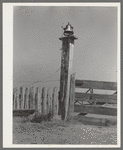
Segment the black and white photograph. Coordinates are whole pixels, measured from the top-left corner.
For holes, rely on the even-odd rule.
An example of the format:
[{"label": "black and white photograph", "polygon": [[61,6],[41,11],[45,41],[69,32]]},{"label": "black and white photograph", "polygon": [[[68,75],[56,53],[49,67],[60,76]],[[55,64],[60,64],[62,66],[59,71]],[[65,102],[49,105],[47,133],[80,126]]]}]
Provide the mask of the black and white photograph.
[{"label": "black and white photograph", "polygon": [[120,52],[120,3],[3,3],[3,147],[8,148],[36,148],[40,147],[79,148],[94,148],[109,148],[120,147],[121,143],[120,135],[121,131],[121,123],[120,75]]}]

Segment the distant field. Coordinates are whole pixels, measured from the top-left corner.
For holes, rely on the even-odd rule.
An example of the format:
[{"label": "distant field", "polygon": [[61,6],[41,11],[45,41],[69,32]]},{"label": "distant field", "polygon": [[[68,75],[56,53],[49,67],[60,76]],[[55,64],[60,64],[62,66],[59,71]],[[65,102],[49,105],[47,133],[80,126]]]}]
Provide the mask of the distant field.
[{"label": "distant field", "polygon": [[108,127],[92,126],[88,125],[84,125],[76,120],[69,122],[64,122],[60,120],[55,120],[50,122],[36,123],[32,123],[26,122],[26,118],[24,118],[14,117],[13,122],[13,144],[95,144],[93,145],[98,144],[113,144],[113,145],[117,144],[117,127],[115,126]]}]

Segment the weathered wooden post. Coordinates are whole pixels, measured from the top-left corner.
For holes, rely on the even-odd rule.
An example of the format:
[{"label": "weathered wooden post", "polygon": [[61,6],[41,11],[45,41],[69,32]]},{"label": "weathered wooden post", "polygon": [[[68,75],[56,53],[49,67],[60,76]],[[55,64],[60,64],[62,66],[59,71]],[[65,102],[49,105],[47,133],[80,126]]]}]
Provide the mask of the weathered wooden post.
[{"label": "weathered wooden post", "polygon": [[42,88],[42,111],[43,115],[47,115],[47,90],[44,86],[44,88]]},{"label": "weathered wooden post", "polygon": [[32,87],[34,86],[30,87],[29,95],[29,99],[30,107],[28,108],[33,109],[34,109],[34,87]]},{"label": "weathered wooden post", "polygon": [[35,99],[35,112],[38,113],[42,113],[41,102],[42,98],[41,100],[41,93],[39,87],[36,88]]},{"label": "weathered wooden post", "polygon": [[68,116],[69,118],[73,118],[72,117],[74,113],[74,109],[75,95],[75,73],[73,73],[72,75],[71,73],[70,84],[70,92],[69,103]]},{"label": "weathered wooden post", "polygon": [[55,118],[58,114],[58,89],[55,87],[54,86],[52,97],[52,109],[53,117]]},{"label": "weathered wooden post", "polygon": [[25,109],[29,109],[29,91],[27,86],[25,89],[25,102],[24,107]]},{"label": "weathered wooden post", "polygon": [[23,109],[23,88],[21,86],[20,88],[19,101],[19,108],[22,109]]},{"label": "weathered wooden post", "polygon": [[52,114],[52,93],[51,88],[49,88],[47,94],[47,115],[48,113]]},{"label": "weathered wooden post", "polygon": [[13,110],[16,109],[16,88],[14,88],[13,91]]},{"label": "weathered wooden post", "polygon": [[60,89],[59,106],[59,112],[61,115],[62,120],[67,119],[67,117],[69,101],[70,80],[70,76],[72,69],[72,64],[74,48],[74,40],[77,39],[73,34],[74,34],[73,29],[73,28],[68,22],[68,24],[64,30],[64,36],[60,38],[59,38],[62,42],[62,48],[61,63],[61,67],[60,84]]},{"label": "weathered wooden post", "polygon": [[20,109],[20,105],[18,104],[20,104],[19,97],[19,88],[17,88],[16,97],[17,105],[17,109]]}]

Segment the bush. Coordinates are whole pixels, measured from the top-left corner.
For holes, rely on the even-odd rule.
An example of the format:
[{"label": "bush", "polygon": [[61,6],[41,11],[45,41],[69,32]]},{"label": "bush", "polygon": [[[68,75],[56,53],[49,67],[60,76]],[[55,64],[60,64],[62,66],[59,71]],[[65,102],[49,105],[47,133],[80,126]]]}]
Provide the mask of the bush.
[{"label": "bush", "polygon": [[38,113],[33,113],[35,114],[31,115],[28,117],[30,122],[35,123],[41,123],[43,121],[51,121],[52,117],[51,113],[49,113],[46,115],[45,115]]}]

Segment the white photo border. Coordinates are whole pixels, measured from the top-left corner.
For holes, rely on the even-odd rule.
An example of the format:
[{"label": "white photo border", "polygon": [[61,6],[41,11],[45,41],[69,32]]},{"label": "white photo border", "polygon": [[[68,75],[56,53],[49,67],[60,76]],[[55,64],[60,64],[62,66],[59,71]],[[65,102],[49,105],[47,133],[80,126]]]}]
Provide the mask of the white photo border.
[{"label": "white photo border", "polygon": [[[121,50],[120,46],[121,38],[121,25],[120,27],[121,21],[121,12],[120,8],[121,6],[119,2],[117,3],[110,3],[106,2],[108,3],[3,3],[2,7],[3,15],[3,148],[57,148],[107,148],[119,148],[121,145],[121,118],[121,68],[121,63],[120,65],[121,59]],[[77,6],[86,6],[91,7],[95,6],[108,7],[116,7],[118,8],[117,17],[118,18],[117,25],[117,79],[118,97],[118,101],[117,108],[118,106],[117,115],[118,115],[117,120],[117,145],[52,145],[48,144],[48,145],[39,144],[35,145],[31,144],[32,145],[17,144],[13,144],[12,141],[13,137],[12,128],[13,124],[12,119],[13,121],[12,106],[12,102],[13,82],[13,7],[16,6]]]}]

